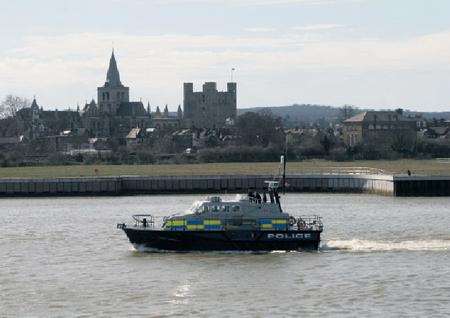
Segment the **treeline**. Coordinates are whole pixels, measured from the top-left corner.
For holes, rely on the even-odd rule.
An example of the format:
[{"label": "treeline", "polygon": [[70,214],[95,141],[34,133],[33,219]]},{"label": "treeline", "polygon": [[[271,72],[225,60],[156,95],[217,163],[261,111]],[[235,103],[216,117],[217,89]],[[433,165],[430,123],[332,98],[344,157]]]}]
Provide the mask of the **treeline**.
[{"label": "treeline", "polygon": [[109,164],[145,164],[168,163],[201,163],[224,162],[271,162],[278,161],[287,148],[287,156],[289,161],[299,161],[309,159],[324,159],[336,161],[367,160],[413,158],[425,159],[445,157],[450,157],[450,142],[445,139],[418,139],[413,147],[405,148],[400,141],[394,144],[389,148],[380,148],[375,145],[361,145],[354,147],[347,147],[343,142],[339,132],[331,128],[307,127],[286,130],[281,119],[266,111],[258,113],[249,112],[239,116],[234,127],[227,132],[233,137],[231,142],[220,138],[220,133],[210,135],[202,148],[188,152],[171,138],[170,132],[165,132],[153,139],[131,148],[116,140],[111,140],[108,146],[110,150],[93,153],[79,153],[75,155],[70,155],[59,152],[45,140],[22,143],[14,147],[0,149],[0,166],[49,165],[94,164],[98,163]]}]

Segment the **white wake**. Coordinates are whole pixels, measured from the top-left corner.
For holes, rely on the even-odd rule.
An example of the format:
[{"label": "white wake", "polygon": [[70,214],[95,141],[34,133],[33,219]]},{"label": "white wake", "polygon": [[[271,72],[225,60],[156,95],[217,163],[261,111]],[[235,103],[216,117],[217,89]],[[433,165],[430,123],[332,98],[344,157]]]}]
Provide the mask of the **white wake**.
[{"label": "white wake", "polygon": [[323,243],[320,250],[338,250],[362,252],[391,251],[441,251],[450,250],[450,240],[416,240],[396,242],[386,241],[377,241],[367,240],[354,239],[350,240],[330,240]]}]

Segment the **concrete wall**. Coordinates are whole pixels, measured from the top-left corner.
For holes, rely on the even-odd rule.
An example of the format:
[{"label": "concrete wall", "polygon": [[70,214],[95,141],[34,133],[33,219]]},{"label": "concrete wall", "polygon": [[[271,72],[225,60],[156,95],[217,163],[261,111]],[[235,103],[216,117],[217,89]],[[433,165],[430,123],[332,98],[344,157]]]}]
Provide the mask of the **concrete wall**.
[{"label": "concrete wall", "polygon": [[71,178],[49,179],[0,179],[0,196],[52,196],[75,195],[118,195],[122,193],[121,178],[114,177],[110,178]]},{"label": "concrete wall", "polygon": [[[237,176],[197,176],[175,177],[139,177],[131,176],[96,178],[31,179],[0,179],[0,196],[44,196],[83,195],[119,195],[142,194],[179,193],[222,193],[245,192],[249,189],[263,189],[265,180],[272,180],[271,175],[247,176],[243,175]],[[287,175],[288,192],[336,192],[375,193],[385,195],[394,195],[394,185],[393,176],[365,175]]]},{"label": "concrete wall", "polygon": [[411,177],[407,176],[394,176],[394,185],[395,183],[394,192],[394,196],[450,196],[450,177],[446,176],[437,176],[431,177],[415,176]]}]

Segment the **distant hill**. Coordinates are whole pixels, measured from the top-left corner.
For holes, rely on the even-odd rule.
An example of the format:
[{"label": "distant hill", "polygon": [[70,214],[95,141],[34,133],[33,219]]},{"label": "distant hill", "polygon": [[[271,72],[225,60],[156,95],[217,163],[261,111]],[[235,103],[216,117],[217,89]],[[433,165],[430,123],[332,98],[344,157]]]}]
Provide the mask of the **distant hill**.
[{"label": "distant hill", "polygon": [[317,105],[292,105],[290,106],[264,107],[258,107],[242,109],[238,109],[238,114],[242,114],[246,112],[257,112],[270,111],[274,115],[282,118],[284,122],[287,126],[293,126],[311,123],[326,122],[335,122],[339,121],[340,115],[340,109],[336,107]]},{"label": "distant hill", "polygon": [[[288,127],[300,126],[305,124],[314,123],[319,124],[336,123],[341,121],[343,117],[343,113],[342,108],[333,106],[315,105],[304,104],[302,105],[295,104],[290,106],[280,106],[258,107],[238,109],[238,115],[242,114],[246,112],[256,112],[269,111],[273,114],[282,118],[285,125]],[[450,112],[418,112],[405,110],[405,115],[412,115],[421,114],[424,118],[429,119],[437,118],[438,119],[443,118],[450,121]],[[365,109],[354,108],[354,115],[367,110]]]}]

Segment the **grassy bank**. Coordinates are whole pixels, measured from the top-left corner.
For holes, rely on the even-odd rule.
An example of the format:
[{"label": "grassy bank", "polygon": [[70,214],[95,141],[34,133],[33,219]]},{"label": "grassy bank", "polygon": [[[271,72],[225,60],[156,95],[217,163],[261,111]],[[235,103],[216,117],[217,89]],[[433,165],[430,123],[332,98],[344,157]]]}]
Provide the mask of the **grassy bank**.
[{"label": "grassy bank", "polygon": [[[172,176],[183,175],[216,175],[239,174],[278,174],[279,164],[275,163],[221,163],[177,165],[95,165],[61,166],[23,167],[0,168],[0,178],[44,178],[67,177],[135,175],[157,176],[164,175]],[[389,174],[405,174],[408,169],[414,174],[435,175],[450,175],[450,161],[440,160],[412,160],[335,162],[320,160],[301,161],[288,163],[288,173],[340,173],[353,172],[372,173],[380,171]]]}]

